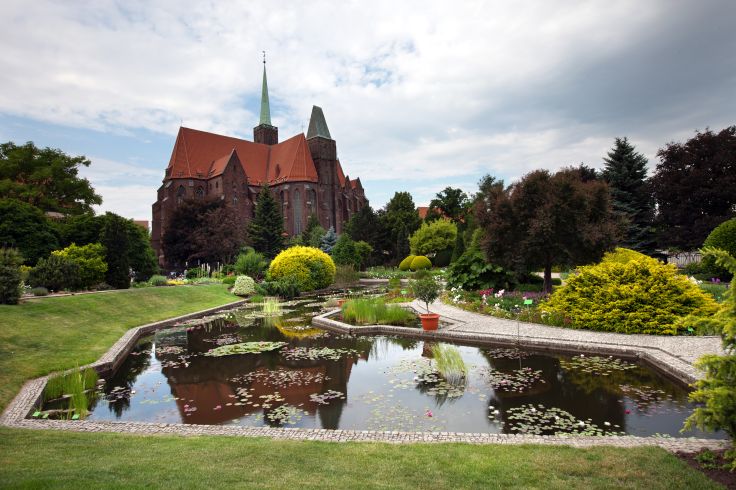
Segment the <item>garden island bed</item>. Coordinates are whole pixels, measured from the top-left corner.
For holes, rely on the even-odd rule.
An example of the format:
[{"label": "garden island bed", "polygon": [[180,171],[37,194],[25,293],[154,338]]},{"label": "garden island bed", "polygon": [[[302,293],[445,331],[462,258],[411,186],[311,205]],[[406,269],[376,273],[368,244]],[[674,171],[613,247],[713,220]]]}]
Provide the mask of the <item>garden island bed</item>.
[{"label": "garden island bed", "polygon": [[[211,321],[201,325],[153,325],[130,330],[99,363],[124,364],[108,381],[104,395],[87,420],[39,420],[26,417],[36,408],[47,378],[30,381],[1,418],[3,424],[17,427],[146,433],[219,434],[336,441],[515,443],[590,445],[658,445],[670,450],[691,451],[702,447],[723,448],[729,443],[716,439],[620,436],[625,423],[647,436],[660,431],[640,429],[650,421],[677,418],[671,428],[680,425],[688,408],[684,388],[673,385],[664,386],[656,373],[631,364],[643,384],[631,378],[619,394],[609,392],[606,403],[615,407],[616,416],[573,414],[569,398],[556,404],[542,399],[566,368],[595,384],[589,365],[575,367],[576,356],[549,356],[538,352],[519,350],[512,340],[500,338],[509,348],[489,346],[500,343],[490,335],[462,330],[474,325],[457,310],[437,332],[423,332],[415,328],[383,326],[352,327],[327,318],[336,310],[325,311],[317,298],[304,298],[284,304],[285,313],[269,320],[252,306],[235,312],[228,321]],[[432,349],[440,340],[465,344],[458,348],[470,366],[465,382],[458,385],[438,379],[433,368]],[[265,341],[287,343],[261,354],[217,355],[219,347]],[[582,405],[608,389],[604,386],[578,387],[574,390]],[[609,379],[627,374],[613,365],[628,361],[600,359],[614,371]],[[554,424],[570,433],[546,436]],[[372,373],[380,379],[368,382],[360,380]],[[515,434],[511,427],[517,427],[523,434]]]}]

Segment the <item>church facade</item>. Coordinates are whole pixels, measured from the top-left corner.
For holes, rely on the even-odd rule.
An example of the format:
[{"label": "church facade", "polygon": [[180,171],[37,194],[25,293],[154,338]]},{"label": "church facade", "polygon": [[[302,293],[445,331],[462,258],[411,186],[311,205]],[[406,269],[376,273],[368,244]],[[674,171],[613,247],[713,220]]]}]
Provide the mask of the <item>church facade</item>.
[{"label": "church facade", "polygon": [[266,72],[264,63],[260,118],[259,124],[253,129],[253,141],[211,133],[190,128],[180,127],[169,163],[152,209],[152,244],[161,266],[166,267],[167,263],[162,244],[169,220],[177,206],[187,199],[221,199],[234,208],[241,225],[245,227],[254,215],[256,198],[262,187],[267,185],[280,204],[286,233],[293,236],[302,232],[310,215],[315,214],[324,228],[334,227],[339,234],[345,223],[368,202],[359,178],[353,179],[346,175],[337,156],[336,143],[331,137],[322,109],[318,106],[313,107],[306,136],[301,133],[279,143],[278,128],[271,125]]}]

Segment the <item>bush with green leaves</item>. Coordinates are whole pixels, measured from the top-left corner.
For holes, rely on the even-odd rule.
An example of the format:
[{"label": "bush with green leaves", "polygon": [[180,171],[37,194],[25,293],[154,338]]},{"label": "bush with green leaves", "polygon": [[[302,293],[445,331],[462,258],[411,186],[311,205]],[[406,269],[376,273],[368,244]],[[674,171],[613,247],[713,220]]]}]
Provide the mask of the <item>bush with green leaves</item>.
[{"label": "bush with green leaves", "polygon": [[245,275],[239,275],[236,279],[231,292],[238,296],[247,296],[253,294],[255,291],[255,282],[252,277]]},{"label": "bush with green leaves", "polygon": [[566,326],[573,328],[633,334],[675,335],[688,327],[682,323],[688,315],[707,316],[717,312],[718,306],[713,298],[684,276],[678,273],[674,265],[661,263],[657,260],[641,254],[634,256],[628,253],[630,260],[622,261],[620,252],[606,256],[599,264],[577,268],[577,273],[569,278],[564,286],[557,289],[541,307],[544,311],[564,317]]},{"label": "bush with green leaves", "polygon": [[[736,257],[736,217],[722,223],[711,232],[703,243],[703,247],[717,248],[725,251],[732,256]],[[701,265],[704,274],[710,275],[725,280],[730,280],[734,274],[724,267],[718,266],[713,256],[708,255],[703,258]]]},{"label": "bush with green leaves", "polygon": [[338,239],[330,254],[336,265],[351,265],[356,271],[361,270],[373,250],[369,243],[362,241],[354,241],[344,232]]},{"label": "bush with green leaves", "polygon": [[17,304],[21,294],[22,285],[20,268],[23,262],[23,258],[16,249],[8,248],[0,248],[0,304]]},{"label": "bush with green leaves", "polygon": [[341,287],[345,287],[353,284],[359,281],[360,276],[359,274],[352,265],[337,265],[336,267],[335,282],[334,280],[335,285]]},{"label": "bush with green leaves", "polygon": [[411,281],[411,288],[415,297],[425,303],[425,308],[429,314],[429,309],[428,305],[436,300],[439,296],[441,289],[441,287],[437,281],[431,276],[430,276],[417,280]]},{"label": "bush with green leaves", "polygon": [[51,291],[58,292],[66,289],[73,290],[78,290],[80,282],[80,270],[79,266],[76,262],[61,256],[51,254],[48,258],[43,259],[39,259],[35,267],[29,272],[29,284],[33,287],[45,287]]},{"label": "bush with green leaves", "polygon": [[299,286],[293,278],[287,278],[275,281],[264,281],[256,285],[256,291],[259,295],[266,296],[277,296],[288,300],[299,296],[300,292]]},{"label": "bush with green leaves", "polygon": [[410,267],[412,271],[416,271],[424,269],[429,269],[432,267],[432,263],[429,258],[421,255],[417,255],[412,261]]},{"label": "bush with green leaves", "polygon": [[321,250],[312,247],[296,246],[283,251],[276,256],[270,265],[268,274],[270,279],[277,280],[292,278],[298,286],[300,291],[309,291],[328,287],[334,280],[336,269],[332,258],[326,253]]},{"label": "bush with green leaves", "polygon": [[83,289],[90,289],[95,285],[104,281],[107,270],[107,264],[105,261],[105,248],[99,243],[92,243],[82,246],[78,246],[74,243],[61,250],[53,251],[52,255],[59,256],[78,263],[80,279],[79,287]]},{"label": "bush with green leaves", "polygon": [[411,264],[414,259],[417,256],[413,255],[409,255],[401,261],[398,267],[400,271],[409,271],[411,268]]},{"label": "bush with green leaves", "polygon": [[157,287],[166,286],[168,285],[167,278],[161,275],[152,275],[148,281],[149,285]]},{"label": "bush with green leaves", "polygon": [[492,288],[497,290],[504,289],[510,289],[514,283],[514,275],[500,266],[487,262],[482,252],[479,248],[471,247],[447,269],[447,283],[449,288],[458,288],[467,291],[471,291],[482,290]]},{"label": "bush with green leaves", "polygon": [[251,277],[256,280],[262,279],[268,267],[269,263],[263,254],[256,252],[252,249],[249,249],[243,253],[239,254],[233,267],[235,273],[241,275],[246,275]]},{"label": "bush with green leaves", "polygon": [[[715,326],[722,337],[726,356],[709,355],[703,356],[697,361],[696,366],[705,372],[705,377],[695,382],[695,390],[690,395],[691,400],[700,404],[685,422],[685,429],[697,427],[703,430],[724,430],[731,438],[734,446],[736,446],[736,258],[721,249],[704,248],[703,252],[706,257],[712,258],[717,265],[729,270],[734,276],[728,293],[718,312],[710,317],[703,317],[702,321],[709,323],[711,328]],[[736,471],[736,449],[731,448],[725,455],[731,461],[730,466],[731,471]]]},{"label": "bush with green leaves", "polygon": [[222,283],[229,286],[233,286],[236,280],[237,276],[233,275],[228,275],[230,276],[227,276],[222,279]]},{"label": "bush with green leaves", "polygon": [[31,294],[34,296],[46,296],[49,294],[49,290],[47,288],[43,287],[35,287],[30,290]]},{"label": "bush with green leaves", "polygon": [[412,234],[409,240],[412,255],[425,255],[446,254],[450,258],[457,238],[457,228],[456,224],[447,219],[439,219],[431,222],[426,222],[422,223],[421,227]]}]

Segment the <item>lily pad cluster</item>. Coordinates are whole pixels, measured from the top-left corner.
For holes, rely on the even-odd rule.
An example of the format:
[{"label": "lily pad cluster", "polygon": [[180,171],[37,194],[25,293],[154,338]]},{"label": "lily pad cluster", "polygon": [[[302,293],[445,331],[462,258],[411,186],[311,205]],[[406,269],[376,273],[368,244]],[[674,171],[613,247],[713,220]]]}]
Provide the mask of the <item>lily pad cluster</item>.
[{"label": "lily pad cluster", "polygon": [[288,404],[284,404],[266,413],[266,418],[271,421],[281,425],[295,425],[300,421],[307,412],[297,407]]},{"label": "lily pad cluster", "polygon": [[494,348],[490,349],[483,349],[491,358],[498,359],[525,359],[531,355],[529,352],[515,348]]},{"label": "lily pad cluster", "polygon": [[599,427],[589,419],[583,420],[577,418],[568,412],[559,408],[554,407],[548,408],[541,404],[536,405],[527,404],[519,407],[513,407],[506,410],[507,425],[510,431],[521,434],[546,435],[583,435],[587,436],[624,435],[619,426],[604,422],[604,428]]},{"label": "lily pad cluster", "polygon": [[262,370],[254,371],[235,377],[230,378],[230,381],[238,383],[251,383],[258,382],[264,385],[274,387],[301,386],[313,384],[321,384],[325,381],[331,378],[322,373],[307,371],[282,369],[280,368],[276,370]]},{"label": "lily pad cluster", "polygon": [[257,354],[275,350],[285,346],[288,343],[282,342],[256,341],[258,342],[250,342],[226,345],[215,348],[210,350],[203,355],[207,356],[216,357],[243,354]]},{"label": "lily pad cluster", "polygon": [[310,401],[315,402],[319,404],[328,405],[330,400],[337,399],[344,399],[346,398],[344,393],[339,391],[333,390],[329,390],[323,393],[315,393],[310,395]]},{"label": "lily pad cluster", "polygon": [[542,378],[542,370],[533,370],[527,366],[510,372],[504,372],[486,368],[480,370],[480,375],[490,384],[493,389],[511,392],[523,392],[527,390],[537,383],[546,383]]},{"label": "lily pad cluster", "polygon": [[619,387],[623,394],[633,401],[638,411],[643,412],[649,412],[656,409],[657,406],[661,406],[662,402],[666,400],[673,403],[678,403],[673,396],[660,389],[646,385],[640,386],[633,386],[626,384],[619,385]]},{"label": "lily pad cluster", "polygon": [[185,353],[187,351],[183,347],[171,345],[172,346],[156,346],[156,355],[177,355]]},{"label": "lily pad cluster", "polygon": [[612,357],[591,356],[579,355],[568,360],[560,359],[560,366],[566,370],[578,370],[583,372],[600,376],[607,376],[616,371],[624,371],[638,368],[637,364]]},{"label": "lily pad cluster", "polygon": [[284,357],[289,360],[315,360],[324,359],[337,361],[344,357],[355,357],[359,356],[360,352],[353,349],[337,348],[321,347],[323,348],[305,347],[284,348],[281,352]]}]

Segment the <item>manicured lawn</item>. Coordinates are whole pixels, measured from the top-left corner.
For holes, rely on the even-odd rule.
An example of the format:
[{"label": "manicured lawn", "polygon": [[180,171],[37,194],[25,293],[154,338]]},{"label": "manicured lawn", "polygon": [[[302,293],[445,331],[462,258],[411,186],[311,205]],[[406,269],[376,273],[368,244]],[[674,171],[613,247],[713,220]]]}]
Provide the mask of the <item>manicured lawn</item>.
[{"label": "manicured lawn", "polygon": [[116,292],[31,300],[19,305],[0,305],[0,411],[6,406],[19,390],[24,381],[55,371],[74,367],[95,361],[127,330],[132,327],[236,301],[238,298],[227,292],[227,286],[219,285],[147,288]]},{"label": "manicured lawn", "polygon": [[421,444],[406,446],[384,444],[299,442],[227,437],[140,436],[112,434],[88,434],[0,429],[0,483],[12,487],[41,487],[110,488],[151,486],[166,488],[216,487],[301,488],[644,488],[652,489],[693,488],[720,488],[675,457],[657,448],[618,449],[614,448],[577,449],[565,447],[526,446],[478,446],[459,444]]}]

